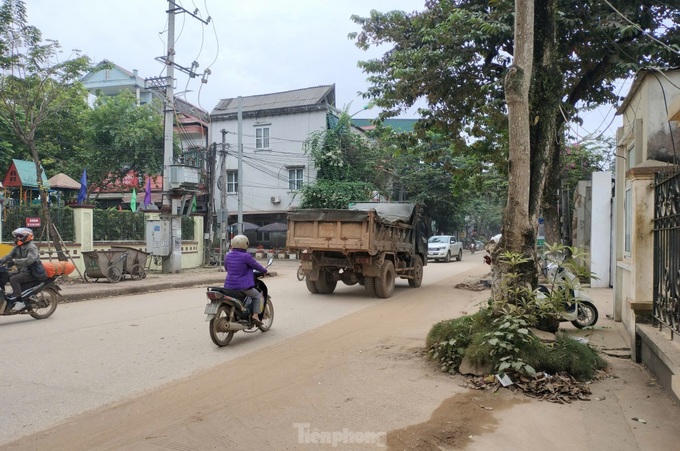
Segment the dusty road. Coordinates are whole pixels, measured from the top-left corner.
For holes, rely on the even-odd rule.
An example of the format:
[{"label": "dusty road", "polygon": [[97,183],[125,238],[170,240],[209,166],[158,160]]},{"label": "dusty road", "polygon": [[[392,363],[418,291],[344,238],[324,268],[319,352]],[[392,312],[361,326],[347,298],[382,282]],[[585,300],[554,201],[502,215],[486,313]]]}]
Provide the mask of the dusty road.
[{"label": "dusty road", "polygon": [[[177,450],[236,449],[309,449],[321,443],[346,449],[373,449],[389,445],[389,449],[493,449],[620,450],[673,449],[680,439],[677,429],[680,413],[643,370],[630,362],[613,361],[615,377],[592,385],[594,401],[557,405],[535,401],[504,390],[494,394],[461,388],[462,377],[442,375],[423,358],[423,339],[434,322],[476,310],[476,305],[488,297],[488,292],[473,292],[455,289],[455,284],[485,274],[487,267],[472,264],[468,273],[442,278],[433,277],[420,290],[399,289],[393,298],[371,304],[295,336],[260,347],[187,378],[176,380],[139,396],[135,396],[75,416],[55,426],[0,447],[4,449],[70,450],[79,449]],[[630,420],[633,414],[646,419],[645,423]],[[262,342],[268,339],[264,336],[247,338]],[[452,271],[456,263],[448,264]]]}]

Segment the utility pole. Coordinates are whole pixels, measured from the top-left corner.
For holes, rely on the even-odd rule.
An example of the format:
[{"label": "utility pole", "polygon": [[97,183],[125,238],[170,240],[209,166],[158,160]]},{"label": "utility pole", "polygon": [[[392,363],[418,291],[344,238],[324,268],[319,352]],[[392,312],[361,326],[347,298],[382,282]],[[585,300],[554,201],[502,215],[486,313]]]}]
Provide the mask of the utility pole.
[{"label": "utility pole", "polygon": [[238,96],[237,111],[238,133],[238,233],[243,234],[243,170],[242,163],[243,154],[242,135],[242,97]]},{"label": "utility pole", "polygon": [[168,19],[168,25],[166,65],[166,95],[164,113],[164,136],[163,195],[163,215],[169,215],[161,220],[170,221],[170,258],[163,260],[162,273],[178,273],[181,269],[181,218],[178,214],[179,200],[171,198],[170,189],[170,167],[173,163],[174,109],[174,67],[175,11],[176,6],[174,0],[169,0]]},{"label": "utility pole", "polygon": [[222,181],[220,190],[221,194],[220,230],[220,257],[223,259],[228,247],[227,243],[229,239],[227,210],[228,212],[227,203],[227,180],[226,157],[227,152],[226,149],[226,137],[227,131],[224,129],[221,130],[222,136],[222,149],[220,153],[221,159],[220,177]]},{"label": "utility pole", "polygon": [[[194,70],[199,64],[194,61],[191,65],[191,69],[177,65],[174,60],[175,54],[175,15],[179,13],[188,14],[207,25],[211,18],[205,20],[177,5],[174,0],[168,0],[168,20],[167,53],[164,57],[155,58],[164,63],[166,67],[164,107],[164,143],[163,166],[163,200],[161,214],[161,227],[164,232],[163,240],[167,240],[169,255],[163,259],[162,269],[163,273],[178,273],[181,269],[181,220],[183,191],[172,190],[170,170],[173,165],[174,111],[174,73],[175,67],[192,78],[198,75]],[[201,81],[205,83],[210,72],[206,69]]]}]

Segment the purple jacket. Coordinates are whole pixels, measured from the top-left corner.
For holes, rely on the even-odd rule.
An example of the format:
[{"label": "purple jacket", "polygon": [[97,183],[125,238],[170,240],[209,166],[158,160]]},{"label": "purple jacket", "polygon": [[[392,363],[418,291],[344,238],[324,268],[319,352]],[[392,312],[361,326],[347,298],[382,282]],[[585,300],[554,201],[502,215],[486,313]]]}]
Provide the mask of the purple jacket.
[{"label": "purple jacket", "polygon": [[254,287],[254,280],[253,269],[257,270],[263,273],[267,273],[267,269],[258,263],[246,250],[234,248],[226,254],[224,265],[227,275],[225,280],[224,287],[237,290],[245,290]]}]

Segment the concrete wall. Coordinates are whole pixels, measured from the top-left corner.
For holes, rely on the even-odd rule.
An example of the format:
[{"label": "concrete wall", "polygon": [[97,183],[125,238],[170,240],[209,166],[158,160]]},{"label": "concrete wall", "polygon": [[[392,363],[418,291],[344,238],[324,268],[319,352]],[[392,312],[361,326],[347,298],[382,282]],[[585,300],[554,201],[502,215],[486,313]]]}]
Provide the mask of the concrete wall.
[{"label": "concrete wall", "polygon": [[[82,252],[109,250],[113,247],[130,247],[149,253],[146,242],[130,241],[102,242],[96,242],[92,240],[93,234],[92,228],[93,222],[93,208],[74,206],[74,221],[75,239],[74,243],[66,243],[66,250],[81,274],[85,271],[85,263]],[[198,215],[194,217],[194,234],[195,240],[183,240],[181,246],[181,268],[186,269],[200,267],[203,263],[204,248],[203,231],[203,217]],[[51,243],[38,242],[42,260],[54,260],[58,258],[57,251]],[[162,259],[149,256],[147,261],[149,270],[162,270]],[[159,213],[145,213],[146,220],[158,219]]]},{"label": "concrete wall", "polygon": [[657,377],[660,384],[678,400],[680,392],[680,379],[675,375],[680,375],[680,348],[667,328],[649,325],[653,306],[654,248],[653,238],[654,198],[654,177],[657,172],[666,169],[676,161],[677,145],[680,140],[680,129],[676,122],[671,122],[675,112],[667,110],[680,95],[680,70],[672,70],[660,74],[655,71],[642,71],[637,74],[630,91],[618,112],[622,117],[622,125],[617,131],[616,192],[614,206],[614,239],[616,263],[616,273],[614,279],[614,319],[622,322],[630,337],[632,357],[636,362],[644,363]]},{"label": "concrete wall", "polygon": [[598,172],[592,174],[591,226],[590,255],[590,271],[596,275],[597,279],[591,279],[591,286],[595,288],[610,287],[611,247],[611,242],[612,230],[611,226],[612,184],[612,172]]}]

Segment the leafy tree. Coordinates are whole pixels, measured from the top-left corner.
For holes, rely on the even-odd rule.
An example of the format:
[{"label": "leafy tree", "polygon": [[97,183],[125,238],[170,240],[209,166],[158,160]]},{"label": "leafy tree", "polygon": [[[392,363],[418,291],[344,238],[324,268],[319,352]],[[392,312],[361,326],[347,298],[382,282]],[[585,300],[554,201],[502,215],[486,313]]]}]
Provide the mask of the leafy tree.
[{"label": "leafy tree", "polygon": [[148,104],[137,106],[134,94],[129,91],[124,91],[114,96],[98,96],[93,108],[87,116],[87,137],[90,148],[82,163],[88,170],[88,192],[97,187],[103,188],[109,184],[122,179],[131,171],[141,175],[162,173],[163,163],[163,146],[164,142],[163,119],[157,105]]},{"label": "leafy tree", "polygon": [[[504,217],[504,232],[508,232],[501,246],[513,251],[528,252],[533,248],[534,232],[528,227],[535,227],[541,210],[548,223],[557,224],[552,181],[559,180],[560,154],[563,149],[563,127],[567,121],[579,121],[579,108],[618,101],[614,81],[631,75],[642,66],[680,65],[680,9],[671,3],[652,0],[536,0],[529,107],[529,167],[517,175],[529,182],[528,198],[519,202],[528,204],[511,208]],[[500,157],[507,144],[497,140],[507,137],[507,111],[505,80],[518,48],[513,36],[514,2],[510,0],[428,0],[424,10],[410,13],[395,11],[384,13],[372,11],[370,17],[351,17],[363,30],[350,35],[359,47],[366,49],[374,45],[391,46],[381,57],[359,63],[371,84],[365,96],[382,109],[380,119],[393,117],[423,101],[428,105],[420,110],[422,119],[416,126],[417,138],[424,139],[433,132],[449,137],[452,142],[477,140],[498,147]],[[514,219],[508,217],[518,212],[529,215],[529,225],[522,225],[522,233],[509,232]],[[501,168],[501,161],[489,159]],[[511,155],[511,165],[517,165]]]},{"label": "leafy tree", "polygon": [[[19,142],[28,148],[36,169],[36,173],[41,195],[42,212],[49,227],[52,223],[47,203],[47,189],[41,184],[42,176],[41,158],[37,144],[38,133],[48,120],[61,112],[70,103],[74,89],[79,89],[79,79],[90,67],[90,59],[75,52],[68,60],[59,58],[59,44],[55,41],[43,42],[41,32],[35,27],[28,24],[25,3],[20,0],[4,0],[0,10],[0,94],[0,122],[12,132]],[[13,153],[18,151],[12,146]]]},{"label": "leafy tree", "polygon": [[379,148],[367,140],[362,133],[353,128],[349,114],[345,111],[338,117],[328,114],[329,125],[327,129],[311,133],[305,144],[306,150],[310,155],[317,170],[317,179],[316,183],[303,186],[301,208],[326,208],[345,209],[350,202],[369,201],[375,192],[385,192],[387,174],[389,174],[389,160],[383,157]]}]

